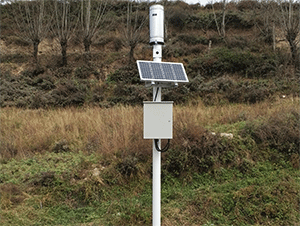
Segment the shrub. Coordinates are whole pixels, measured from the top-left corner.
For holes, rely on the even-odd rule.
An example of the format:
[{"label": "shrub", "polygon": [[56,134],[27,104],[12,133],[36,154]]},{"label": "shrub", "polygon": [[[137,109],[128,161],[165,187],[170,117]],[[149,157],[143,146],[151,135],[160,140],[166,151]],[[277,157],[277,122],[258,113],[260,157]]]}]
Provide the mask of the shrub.
[{"label": "shrub", "polygon": [[249,77],[264,77],[269,75],[269,73],[274,72],[279,62],[277,57],[271,54],[267,54],[255,55],[247,51],[243,51],[236,49],[220,48],[216,48],[211,51],[208,55],[202,56],[193,60],[188,66],[188,70],[190,70],[192,76],[196,76],[194,71],[198,71],[207,76],[214,76],[225,73],[238,73],[244,76]]},{"label": "shrub", "polygon": [[81,79],[85,79],[89,78],[91,74],[94,74],[92,73],[96,70],[93,67],[85,65],[84,65],[80,67],[77,67],[74,72],[74,76]]},{"label": "shrub", "polygon": [[17,53],[12,53],[14,54],[9,54],[1,55],[1,63],[27,63],[29,58],[31,57],[28,55]]},{"label": "shrub", "polygon": [[49,171],[51,172],[42,172],[38,175],[36,176],[32,182],[34,186],[51,187],[57,186],[57,180],[55,176],[55,172]]},{"label": "shrub", "polygon": [[272,115],[271,117],[266,120],[260,121],[262,120],[249,122],[241,132],[241,136],[249,136],[262,148],[267,148],[271,150],[276,150],[281,153],[288,157],[295,153],[295,154],[299,153],[299,147],[300,143],[299,138],[300,134],[299,123],[300,116],[299,112],[291,111],[288,115],[284,113]]},{"label": "shrub", "polygon": [[213,29],[215,28],[214,15],[211,13],[200,13],[198,14],[190,15],[186,20],[187,25],[192,29],[197,29],[204,30]]},{"label": "shrub", "polygon": [[6,45],[10,45],[13,44],[23,47],[30,46],[31,44],[31,43],[25,40],[24,39],[17,36],[10,36],[6,37]]},{"label": "shrub", "polygon": [[232,28],[241,29],[250,28],[254,26],[254,24],[249,23],[245,23],[241,15],[233,12],[230,12],[226,14],[226,28]]},{"label": "shrub", "polygon": [[108,76],[107,81],[108,82],[123,82],[127,84],[134,84],[141,83],[138,74],[138,72],[136,64],[129,64],[115,71]]},{"label": "shrub", "polygon": [[[72,67],[59,67],[59,68],[53,71],[53,75],[59,78],[70,78],[72,75],[72,71],[73,71]],[[59,65],[61,62],[62,61],[59,61]]]},{"label": "shrub", "polygon": [[116,37],[114,37],[113,41],[114,45],[114,49],[117,53],[123,46],[123,43],[122,39]]},{"label": "shrub", "polygon": [[44,73],[45,71],[45,69],[41,67],[36,67],[38,68],[24,70],[22,73],[23,76],[33,78],[38,76],[39,75]]},{"label": "shrub", "polygon": [[163,171],[172,175],[176,177],[181,176],[188,172],[199,173],[209,172],[219,165],[226,165],[235,163],[237,152],[235,145],[232,141],[223,139],[219,136],[212,135],[212,134],[203,128],[196,125],[188,125],[184,128],[181,128],[182,133],[181,133],[180,137],[176,137],[176,142],[174,150],[167,152],[166,160],[164,160]]},{"label": "shrub", "polygon": [[90,90],[92,91],[92,101],[93,103],[97,103],[102,102],[105,98],[105,90],[107,87],[107,85],[105,84],[103,85],[98,85],[92,88],[94,89]]},{"label": "shrub", "polygon": [[244,37],[242,36],[236,36],[234,37],[226,38],[227,46],[230,49],[238,48],[244,50],[246,48],[247,48],[251,47],[253,43],[248,40]]},{"label": "shrub", "polygon": [[82,105],[85,101],[86,94],[87,90],[87,85],[81,82],[80,84],[77,83],[73,80],[64,80],[66,81],[61,81],[51,93],[51,97],[53,98],[53,104],[64,107],[67,106],[75,106]]},{"label": "shrub", "polygon": [[202,94],[209,93],[226,93],[231,90],[233,90],[236,85],[236,82],[231,78],[227,76],[223,76],[218,78],[217,78],[207,82],[208,83],[202,83],[200,87],[199,86],[200,91]]},{"label": "shrub", "polygon": [[44,108],[48,106],[49,100],[46,98],[44,96],[42,92],[38,92],[34,94],[29,98],[29,102],[30,102],[28,107],[32,109]]},{"label": "shrub", "polygon": [[249,0],[245,0],[238,2],[238,3],[236,7],[238,10],[243,11],[247,11],[254,10],[256,7],[256,9],[259,8],[259,3],[257,1]]},{"label": "shrub", "polygon": [[108,7],[111,7],[111,11],[115,12],[115,13],[118,17],[124,15],[125,13],[126,11],[127,13],[127,5],[128,3],[124,1],[112,1],[110,4],[112,5]]},{"label": "shrub", "polygon": [[177,7],[173,7],[172,10],[168,16],[168,13],[166,18],[168,22],[168,24],[169,24],[175,29],[183,29],[186,23],[188,16],[186,12],[186,11],[181,8]]},{"label": "shrub", "polygon": [[143,86],[131,85],[127,85],[123,83],[118,83],[114,88],[112,96],[108,98],[108,101],[112,103],[113,105],[116,104],[129,104],[131,105],[142,104],[144,100],[150,99],[149,98],[150,92]]},{"label": "shrub", "polygon": [[63,140],[65,139],[58,141],[60,142],[55,142],[55,144],[53,148],[52,149],[53,152],[56,153],[68,152],[72,149],[69,148],[69,144],[68,144],[67,140]]},{"label": "shrub", "polygon": [[172,89],[169,89],[163,92],[162,97],[163,100],[168,101],[174,101],[176,103],[183,103],[187,101],[189,96],[189,86],[185,85],[181,85],[177,87]]},{"label": "shrub", "polygon": [[275,84],[270,83],[270,84],[262,82],[251,82],[245,81],[247,82],[242,82],[238,84],[232,89],[227,92],[225,96],[231,103],[249,103],[253,104],[267,99],[271,97],[274,93],[276,89],[274,85]]},{"label": "shrub", "polygon": [[32,82],[32,86],[35,86],[41,89],[42,90],[43,90],[47,91],[55,88],[55,81],[53,77],[49,74],[42,74],[38,76],[37,75],[37,79],[36,77]]},{"label": "shrub", "polygon": [[[217,27],[215,22],[215,18],[213,13],[204,13],[202,12],[198,14],[191,15],[186,19],[186,23],[188,27],[195,29],[207,30],[210,29],[217,31]],[[228,28],[247,29],[251,28],[255,25],[254,21],[250,18],[248,18],[244,15],[236,12],[230,11],[229,10],[226,14],[225,21],[227,29]],[[219,25],[222,21],[222,13],[218,10],[215,15],[216,15],[216,19]]]},{"label": "shrub", "polygon": [[24,193],[20,187],[21,186],[11,183],[6,183],[2,184],[0,181],[1,187],[0,185],[1,198],[1,202],[0,206],[2,210],[10,209],[13,206],[15,206],[21,203],[25,198]]},{"label": "shrub", "polygon": [[230,73],[241,72],[246,72],[247,67],[253,62],[252,58],[253,58],[251,54],[247,52],[232,51],[226,48],[221,48],[214,50],[213,54],[219,59],[215,62],[214,66],[215,70],[220,71],[225,71]]},{"label": "shrub", "polygon": [[178,42],[172,45],[167,45],[164,49],[164,57],[178,57],[194,55],[198,55],[204,51],[207,47],[201,44],[189,45],[185,43],[180,43]]},{"label": "shrub", "polygon": [[200,75],[197,75],[195,78],[191,79],[189,83],[187,85],[189,88],[191,92],[198,92],[200,90],[201,86],[204,82],[204,78]]},{"label": "shrub", "polygon": [[29,78],[21,78],[10,77],[7,81],[6,79],[1,80],[0,87],[1,96],[1,100],[2,106],[11,106],[26,107],[30,103],[29,98],[37,92],[36,88],[31,86],[32,80]]},{"label": "shrub", "polygon": [[252,104],[260,102],[271,98],[277,90],[276,84],[271,80],[258,80],[238,81],[231,77],[227,75],[221,77],[217,77],[213,79],[206,81],[201,75],[197,75],[194,79],[191,79],[187,86],[189,89],[189,96],[196,95],[194,94],[200,95],[205,104],[209,105],[213,105],[221,101],[224,103],[248,103]]},{"label": "shrub", "polygon": [[103,47],[104,46],[112,41],[114,41],[115,38],[111,36],[101,36],[100,38],[93,43],[93,46],[99,47]]},{"label": "shrub", "polygon": [[202,44],[206,45],[208,44],[208,40],[204,37],[202,36],[198,37],[195,35],[181,34],[177,36],[177,39],[182,42],[184,42],[189,45],[193,45]]},{"label": "shrub", "polygon": [[138,171],[137,162],[138,164],[138,159],[136,157],[132,156],[128,156],[116,165],[116,169],[124,176],[129,177],[132,175],[136,175]]}]

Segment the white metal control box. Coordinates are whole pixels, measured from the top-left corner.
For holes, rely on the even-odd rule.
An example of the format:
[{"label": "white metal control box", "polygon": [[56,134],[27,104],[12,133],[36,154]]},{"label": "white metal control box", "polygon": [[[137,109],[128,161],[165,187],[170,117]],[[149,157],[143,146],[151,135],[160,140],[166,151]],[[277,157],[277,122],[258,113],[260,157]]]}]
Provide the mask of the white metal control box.
[{"label": "white metal control box", "polygon": [[173,101],[158,102],[144,101],[144,139],[172,139],[173,131]]}]

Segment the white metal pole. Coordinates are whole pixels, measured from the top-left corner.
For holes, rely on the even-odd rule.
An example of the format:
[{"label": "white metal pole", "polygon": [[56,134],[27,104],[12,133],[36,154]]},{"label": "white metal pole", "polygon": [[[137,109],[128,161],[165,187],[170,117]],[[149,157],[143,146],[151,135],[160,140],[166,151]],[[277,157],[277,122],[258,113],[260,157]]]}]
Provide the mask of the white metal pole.
[{"label": "white metal pole", "polygon": [[[160,226],[161,224],[161,152],[157,151],[155,146],[155,142],[153,139],[153,166],[152,173],[153,171],[152,186],[152,192],[153,190],[152,197],[153,201],[152,202],[152,216],[153,214],[152,225],[155,226]],[[162,50],[162,46],[158,44],[157,44],[153,46],[153,61],[160,62],[161,62]],[[153,90],[153,102],[161,102],[161,89],[158,85],[154,85]],[[158,145],[160,149],[161,147],[161,141],[160,139]]]},{"label": "white metal pole", "polygon": [[[157,62],[161,62],[162,58],[162,45],[164,42],[164,7],[160,5],[152,5],[149,10],[150,42],[153,46],[153,61]],[[152,222],[153,226],[161,226],[161,152],[157,151],[155,146],[155,142],[153,139],[153,171],[152,169],[153,174],[153,178],[152,190],[153,188],[152,197],[153,201],[152,202]],[[153,102],[161,102],[161,88],[157,82],[153,87]],[[159,139],[158,145],[161,149],[161,140]]]},{"label": "white metal pole", "polygon": [[[152,210],[153,216],[152,225],[155,226],[160,226],[161,224],[161,152],[158,152],[155,147],[155,142],[153,139],[153,172],[152,187],[153,191],[152,195],[153,200],[152,205]],[[157,100],[155,101],[159,102],[160,100],[160,94],[157,95]],[[161,92],[159,87],[154,87],[153,90],[159,89],[159,93]],[[160,149],[160,139],[158,145]]]}]

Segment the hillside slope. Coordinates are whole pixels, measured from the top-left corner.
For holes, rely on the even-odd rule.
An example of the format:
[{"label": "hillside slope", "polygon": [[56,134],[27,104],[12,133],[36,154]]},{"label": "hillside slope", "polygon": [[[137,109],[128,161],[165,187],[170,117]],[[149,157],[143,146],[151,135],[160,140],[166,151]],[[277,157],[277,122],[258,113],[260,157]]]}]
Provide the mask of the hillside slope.
[{"label": "hillside slope", "polygon": [[[273,45],[268,34],[262,33],[264,16],[257,13],[259,7],[253,9],[242,2],[238,4],[228,3],[226,15],[226,37],[219,36],[214,18],[215,11],[218,20],[221,15],[220,7],[216,4],[213,12],[209,6],[189,5],[179,1],[175,3],[165,2],[166,20],[166,30],[165,45],[163,49],[163,60],[171,62],[183,62],[191,83],[172,90],[164,90],[163,100],[173,100],[177,103],[185,103],[190,100],[199,98],[207,104],[226,103],[254,103],[278,96],[298,96],[298,79],[295,68],[292,62],[288,43],[285,41],[282,28],[276,23],[276,49],[272,51]],[[33,64],[32,51],[32,45],[22,39],[22,35],[17,36],[16,27],[10,15],[10,6],[3,7],[1,42],[1,107],[10,106],[38,108],[90,105],[103,106],[111,106],[117,103],[130,104],[141,104],[143,100],[151,99],[149,92],[139,80],[135,62],[130,62],[130,48],[125,34],[126,20],[126,2],[116,2],[107,17],[109,27],[93,39],[90,52],[87,56],[84,50],[79,29],[69,42],[67,53],[68,65],[61,67],[60,45],[56,38],[49,34],[39,45],[38,60],[38,65]],[[152,50],[148,44],[148,29],[147,22],[140,32],[139,40],[133,55],[135,59],[151,60]],[[147,19],[148,9],[147,4],[136,5],[140,17]]]},{"label": "hillside slope", "polygon": [[[101,225],[152,225],[152,142],[143,139],[143,101],[152,99],[152,90],[140,82],[135,60],[152,60],[152,49],[148,44],[148,31],[147,20],[149,4],[144,3],[132,5],[134,17],[130,21],[146,22],[132,51],[128,38],[127,1],[112,1],[102,31],[93,38],[89,53],[85,51],[82,33],[79,24],[67,46],[67,65],[62,65],[61,44],[52,31],[48,33],[39,45],[36,64],[33,55],[33,45],[19,35],[13,11],[17,5],[1,5],[0,122],[0,225],[78,225],[82,226]],[[270,225],[274,226],[299,225],[300,213],[300,183],[299,72],[280,22],[268,23],[273,16],[268,12],[274,5],[266,5],[250,0],[234,3],[228,3],[226,9],[226,35],[219,35],[216,20],[219,26],[222,20],[222,5],[218,3],[204,6],[164,1],[166,20],[165,44],[163,48],[163,61],[184,63],[190,82],[177,88],[162,90],[162,100],[174,101],[174,132],[169,151],[162,154],[162,225],[204,225]],[[72,7],[77,8],[76,1]]]}]

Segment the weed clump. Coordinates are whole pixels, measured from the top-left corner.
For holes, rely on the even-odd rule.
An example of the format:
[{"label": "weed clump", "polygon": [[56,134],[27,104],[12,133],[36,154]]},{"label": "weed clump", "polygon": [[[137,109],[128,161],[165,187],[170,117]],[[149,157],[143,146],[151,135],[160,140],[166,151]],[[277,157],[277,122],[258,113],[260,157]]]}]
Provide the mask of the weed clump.
[{"label": "weed clump", "polygon": [[33,182],[32,182],[34,186],[51,187],[53,187],[57,185],[56,183],[55,172],[49,171],[51,172],[41,172],[34,180],[33,178]]},{"label": "weed clump", "polygon": [[55,142],[55,144],[53,148],[52,149],[53,152],[56,153],[68,152],[72,149],[69,148],[69,145],[67,141],[66,140],[62,140],[58,142]]},{"label": "weed clump", "polygon": [[20,186],[12,183],[8,183],[6,184],[1,184],[0,189],[1,194],[0,201],[0,206],[2,210],[6,210],[18,205],[21,204],[26,197],[25,196],[20,188]]},{"label": "weed clump", "polygon": [[119,172],[124,176],[129,177],[132,175],[136,175],[138,171],[137,162],[138,164],[138,159],[136,157],[132,156],[129,156],[123,160],[122,161],[118,163],[116,167]]},{"label": "weed clump", "polygon": [[227,140],[219,136],[215,135],[201,127],[193,125],[189,125],[189,127],[184,129],[180,137],[178,137],[179,141],[177,141],[174,150],[171,150],[166,158],[164,166],[163,166],[166,173],[169,173],[173,176],[178,177],[192,172],[201,174],[202,173],[207,173],[220,166],[239,164],[234,162],[237,158],[238,150],[233,141]]},{"label": "weed clump", "polygon": [[299,112],[293,111],[288,115],[284,114],[280,114],[274,115],[269,118],[265,120],[260,120],[248,122],[244,129],[240,132],[244,136],[249,136],[262,148],[266,148],[271,150],[275,150],[282,154],[288,158],[294,154],[299,154],[299,149],[300,143],[299,139],[300,135],[299,122]]}]

